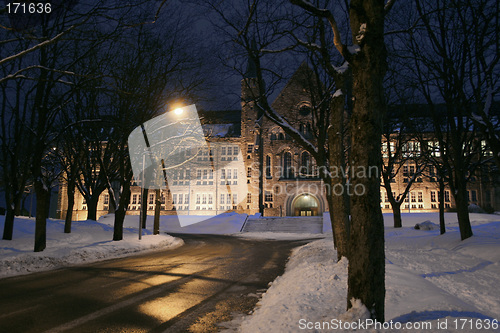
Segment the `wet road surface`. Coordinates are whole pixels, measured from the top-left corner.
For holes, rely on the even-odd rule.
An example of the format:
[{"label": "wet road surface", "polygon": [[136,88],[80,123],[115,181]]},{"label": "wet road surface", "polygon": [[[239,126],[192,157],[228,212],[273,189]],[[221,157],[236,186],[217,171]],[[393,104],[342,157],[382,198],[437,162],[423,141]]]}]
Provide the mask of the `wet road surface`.
[{"label": "wet road surface", "polygon": [[272,241],[244,240],[228,236],[210,235],[174,235],[184,239],[185,245],[177,249],[154,252],[92,264],[0,280],[0,332],[204,332],[216,332],[225,321],[231,320],[234,313],[249,313],[258,300],[257,295],[265,291],[269,283],[282,273],[291,249],[307,241]]}]

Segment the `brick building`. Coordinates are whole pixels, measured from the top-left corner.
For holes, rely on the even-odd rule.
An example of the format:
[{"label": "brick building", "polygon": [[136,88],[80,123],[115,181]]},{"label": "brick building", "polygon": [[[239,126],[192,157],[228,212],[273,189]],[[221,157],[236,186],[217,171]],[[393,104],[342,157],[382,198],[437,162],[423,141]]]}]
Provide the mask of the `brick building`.
[{"label": "brick building", "polygon": [[[241,110],[231,111],[207,111],[199,113],[207,139],[209,149],[196,158],[211,162],[212,169],[186,169],[169,181],[169,189],[162,190],[161,214],[214,215],[229,211],[251,214],[258,213],[261,206],[264,216],[315,216],[329,210],[324,192],[325,186],[319,176],[317,165],[309,153],[295,144],[281,128],[261,114],[254,105],[255,81],[250,65],[246,76],[241,82]],[[272,107],[308,139],[313,140],[312,131],[310,95],[304,86],[302,78],[311,69],[304,63],[298,69],[274,101]],[[438,211],[438,184],[430,166],[426,166],[426,171],[416,178],[401,208],[403,212],[421,212]],[[469,199],[471,203],[500,210],[500,190],[494,183],[499,179],[484,177],[473,177],[469,185]],[[414,175],[417,166],[408,160],[394,177],[392,187],[394,192],[402,193],[410,177]],[[133,185],[128,214],[139,214],[141,207],[141,188]],[[86,205],[81,194],[76,193],[74,218],[78,220],[87,219]],[[109,195],[106,190],[100,197],[97,216],[106,215],[109,210]],[[63,183],[59,192],[58,208],[59,216],[64,216],[66,207],[66,190]],[[155,193],[151,190],[144,202],[149,215],[154,214]],[[385,189],[381,188],[381,207],[384,212],[392,212]],[[382,140],[383,156],[385,161],[392,148],[391,140]],[[445,190],[445,207],[453,210],[454,204],[450,190]],[[407,144],[415,155],[424,153],[424,149],[410,140]],[[227,187],[237,185],[241,189],[229,194]]]}]

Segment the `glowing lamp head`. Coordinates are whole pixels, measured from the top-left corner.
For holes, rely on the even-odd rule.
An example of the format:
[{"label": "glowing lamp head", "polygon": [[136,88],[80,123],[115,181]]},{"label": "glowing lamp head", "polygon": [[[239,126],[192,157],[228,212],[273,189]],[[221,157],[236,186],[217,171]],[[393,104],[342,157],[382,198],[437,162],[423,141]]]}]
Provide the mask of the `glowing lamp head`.
[{"label": "glowing lamp head", "polygon": [[174,110],[174,113],[177,115],[181,115],[183,113],[183,109],[182,108],[178,108]]}]

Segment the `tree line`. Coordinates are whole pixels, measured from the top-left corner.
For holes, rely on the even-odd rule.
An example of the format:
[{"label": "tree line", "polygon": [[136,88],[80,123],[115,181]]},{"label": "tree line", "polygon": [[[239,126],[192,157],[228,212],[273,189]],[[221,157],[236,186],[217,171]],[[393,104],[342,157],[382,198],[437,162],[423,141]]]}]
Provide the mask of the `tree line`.
[{"label": "tree line", "polygon": [[124,218],[130,197],[130,188],[133,175],[128,154],[127,139],[131,131],[144,122],[165,111],[171,103],[180,100],[188,104],[200,100],[210,66],[199,47],[204,41],[192,32],[193,18],[183,14],[183,9],[175,4],[164,4],[159,7],[156,1],[138,1],[133,4],[110,0],[53,3],[51,13],[30,16],[18,14],[4,15],[0,32],[0,93],[0,159],[1,185],[5,194],[6,210],[3,239],[11,240],[13,235],[14,216],[21,214],[27,191],[31,190],[36,196],[36,223],[34,252],[43,251],[46,246],[46,226],[51,190],[62,178],[67,186],[68,209],[64,231],[70,233],[75,191],[80,191],[88,206],[88,219],[96,219],[97,199],[106,190],[109,194],[111,210],[115,212],[113,240],[122,240]]}]

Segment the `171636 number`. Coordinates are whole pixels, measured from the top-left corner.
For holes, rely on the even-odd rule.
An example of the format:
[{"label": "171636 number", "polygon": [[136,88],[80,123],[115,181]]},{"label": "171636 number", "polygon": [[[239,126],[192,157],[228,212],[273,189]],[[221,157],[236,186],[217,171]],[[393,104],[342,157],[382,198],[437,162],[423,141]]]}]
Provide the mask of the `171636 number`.
[{"label": "171636 number", "polygon": [[28,13],[32,14],[36,13],[41,14],[45,13],[46,15],[52,11],[51,3],[35,2],[28,3],[14,2],[11,3],[7,3],[6,7],[9,14],[17,14],[15,13],[23,14]]}]

